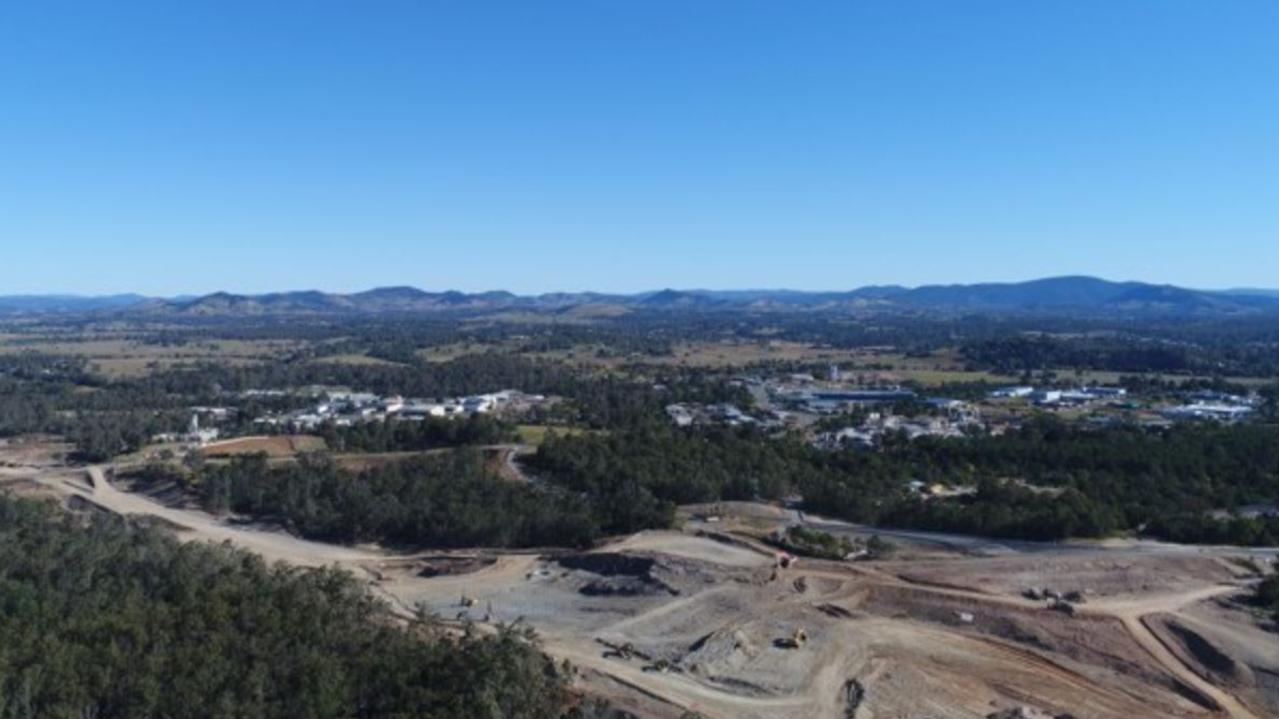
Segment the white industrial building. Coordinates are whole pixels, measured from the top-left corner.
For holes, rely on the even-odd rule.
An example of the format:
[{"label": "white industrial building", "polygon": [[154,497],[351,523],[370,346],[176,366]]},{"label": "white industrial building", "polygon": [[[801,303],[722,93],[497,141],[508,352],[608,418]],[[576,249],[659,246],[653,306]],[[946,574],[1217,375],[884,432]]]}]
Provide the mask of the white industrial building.
[{"label": "white industrial building", "polygon": [[1023,398],[1031,396],[1035,392],[1035,388],[1031,386],[1010,386],[1000,388],[990,392],[989,396],[993,398]]},{"label": "white industrial building", "polygon": [[1215,404],[1197,402],[1164,410],[1162,414],[1169,419],[1188,420],[1211,420],[1225,422],[1235,422],[1245,419],[1254,412],[1252,407],[1240,405],[1215,403]]},{"label": "white industrial building", "polygon": [[1030,398],[1036,403],[1042,405],[1055,404],[1062,401],[1063,397],[1063,391],[1059,390],[1046,389],[1042,390],[1031,392]]}]

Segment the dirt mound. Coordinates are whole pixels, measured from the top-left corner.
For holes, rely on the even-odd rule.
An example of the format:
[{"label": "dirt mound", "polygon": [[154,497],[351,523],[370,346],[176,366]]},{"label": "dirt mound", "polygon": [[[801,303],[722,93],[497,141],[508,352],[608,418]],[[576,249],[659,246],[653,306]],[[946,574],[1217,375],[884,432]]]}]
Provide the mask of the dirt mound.
[{"label": "dirt mound", "polygon": [[663,594],[678,595],[679,590],[654,576],[654,571],[661,567],[656,559],[649,557],[607,552],[563,556],[556,560],[563,567],[596,575],[601,578],[588,581],[578,591],[585,596],[600,597],[613,596],[622,597],[655,596]]},{"label": "dirt mound", "polygon": [[434,557],[424,560],[416,573],[418,577],[428,577],[453,576],[469,574],[493,566],[497,560],[492,557]]},{"label": "dirt mound", "polygon": [[792,581],[792,586],[797,593],[808,595],[810,599],[816,600],[828,596],[842,593],[846,586],[846,581],[824,576],[802,575]]},{"label": "dirt mound", "polygon": [[569,555],[558,558],[557,562],[563,567],[588,572],[606,577],[625,576],[649,579],[656,561],[652,558],[617,553],[601,552],[597,553]]},{"label": "dirt mound", "polygon": [[710,633],[700,638],[690,646],[684,660],[690,664],[721,670],[731,667],[739,668],[760,652],[762,646],[741,629],[731,628]]},{"label": "dirt mound", "polygon": [[[1279,635],[1270,629],[1268,621],[1257,615],[1253,607],[1232,601],[1215,601],[1200,603],[1177,612],[1174,618],[1205,639],[1218,650],[1248,668],[1252,673],[1255,683],[1255,689],[1240,687],[1238,691],[1242,698],[1251,700],[1261,716],[1279,716]],[[1151,630],[1158,633],[1156,626],[1152,623]]]},{"label": "dirt mound", "polygon": [[967,599],[905,587],[874,587],[859,609],[868,613],[899,619],[907,618],[941,625],[1023,647],[1028,650],[1055,655],[1101,673],[1117,672],[1147,683],[1169,686],[1170,678],[1130,636],[1117,619],[1097,616],[1071,616],[1048,609],[985,604]]},{"label": "dirt mound", "polygon": [[685,595],[734,578],[741,579],[746,570],[699,559],[656,552],[598,552],[560,556],[555,560],[561,567],[577,572],[579,578],[587,581],[581,593],[596,596],[646,596],[664,593],[674,596]]},{"label": "dirt mound", "polygon": [[[820,666],[834,660],[824,650],[834,650],[834,642],[825,640],[821,627],[824,623],[810,618],[806,621],[798,615],[784,616],[779,618],[724,626],[699,638],[673,656],[673,661],[690,673],[709,684],[742,696],[760,697],[771,696],[788,696],[803,690],[808,680]],[[797,632],[813,635],[813,644],[789,645],[784,639],[796,636]],[[844,647],[855,653],[854,647]]]},{"label": "dirt mound", "polygon": [[1257,679],[1251,669],[1228,654],[1211,641],[1174,616],[1167,614],[1158,614],[1143,618],[1142,622],[1184,662],[1199,675],[1218,685],[1234,688],[1257,686]]},{"label": "dirt mound", "polygon": [[678,594],[674,590],[655,580],[644,578],[623,576],[621,577],[612,577],[591,581],[581,587],[579,591],[582,595],[594,597],[614,596],[621,597],[656,596],[663,594]]}]

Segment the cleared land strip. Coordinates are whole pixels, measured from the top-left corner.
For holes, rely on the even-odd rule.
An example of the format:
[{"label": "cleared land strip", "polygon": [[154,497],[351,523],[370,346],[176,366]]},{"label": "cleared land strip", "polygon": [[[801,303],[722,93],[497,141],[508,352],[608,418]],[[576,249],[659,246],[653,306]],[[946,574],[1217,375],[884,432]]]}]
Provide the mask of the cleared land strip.
[{"label": "cleared land strip", "polygon": [[209,514],[197,510],[172,508],[140,495],[119,491],[107,480],[102,467],[94,466],[87,470],[90,486],[86,488],[64,478],[53,478],[37,475],[36,481],[89,502],[108,511],[123,515],[139,515],[155,517],[197,538],[219,543],[229,541],[259,554],[271,561],[282,561],[305,566],[322,566],[337,563],[349,563],[381,560],[386,558],[385,554],[301,539],[280,531],[262,530],[247,526],[233,526]]}]

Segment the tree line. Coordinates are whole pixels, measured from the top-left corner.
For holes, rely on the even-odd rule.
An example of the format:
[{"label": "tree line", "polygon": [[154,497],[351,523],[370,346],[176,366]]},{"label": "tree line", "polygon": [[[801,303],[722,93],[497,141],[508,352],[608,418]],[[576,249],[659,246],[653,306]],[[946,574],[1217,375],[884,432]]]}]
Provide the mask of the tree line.
[{"label": "tree line", "polygon": [[404,627],[352,577],[344,572],[271,566],[248,552],[198,543],[180,544],[162,531],[136,527],[118,518],[99,514],[88,520],[62,513],[48,504],[0,496],[0,685],[0,715],[17,719],[110,719],[147,716],[306,718],[421,717],[435,719],[541,719],[560,716],[568,702],[565,680],[524,629],[506,628],[491,636],[446,634],[428,621]]},{"label": "tree line", "polygon": [[[766,437],[752,431],[718,428],[683,430],[661,426],[608,433],[548,438],[529,464],[540,477],[590,498],[605,531],[622,532],[668,524],[674,504],[729,499],[778,499],[797,493],[810,511],[865,523],[1041,540],[1135,532],[1177,541],[1246,544],[1275,544],[1274,519],[1212,519],[1211,510],[1274,502],[1279,496],[1279,427],[1268,425],[1180,425],[1164,432],[1132,428],[1084,429],[1047,416],[1005,436],[910,440],[889,436],[878,451],[823,452],[808,446],[797,436]],[[949,498],[924,498],[907,488],[910,481],[971,488],[969,493]]]},{"label": "tree line", "polygon": [[263,455],[238,456],[225,464],[210,463],[187,481],[206,510],[217,513],[231,512],[280,522],[291,531],[303,537],[340,543],[375,542],[414,547],[474,547],[590,546],[601,530],[587,503],[571,493],[544,489],[499,477],[488,469],[479,450],[460,450],[437,455],[419,456],[359,472],[343,469],[325,455],[302,456],[296,463],[271,466]]},{"label": "tree line", "polygon": [[513,426],[489,415],[476,413],[463,418],[444,418],[428,417],[419,421],[396,421],[392,420],[360,423],[349,426],[339,426],[333,423],[322,425],[317,434],[325,440],[327,446],[334,452],[392,452],[421,451],[450,447],[499,444],[514,441],[515,431]]}]

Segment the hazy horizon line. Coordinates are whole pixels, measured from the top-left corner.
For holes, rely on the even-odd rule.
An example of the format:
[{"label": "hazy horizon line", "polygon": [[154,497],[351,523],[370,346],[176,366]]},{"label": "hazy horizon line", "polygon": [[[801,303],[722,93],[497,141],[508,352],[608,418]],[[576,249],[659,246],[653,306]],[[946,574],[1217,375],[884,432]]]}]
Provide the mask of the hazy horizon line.
[{"label": "hazy horizon line", "polygon": [[909,290],[926,287],[997,285],[1014,285],[1056,279],[1093,279],[1117,284],[1136,283],[1218,293],[1279,291],[1279,287],[1240,285],[1211,287],[1138,279],[1113,279],[1099,275],[1077,274],[1033,276],[1027,279],[930,282],[914,284],[895,282],[875,282],[855,284],[841,288],[804,288],[793,286],[708,286],[680,287],[668,285],[636,290],[576,289],[552,289],[537,291],[516,291],[499,287],[484,289],[461,289],[457,287],[432,288],[412,283],[396,282],[367,286],[363,289],[327,289],[315,286],[301,288],[256,290],[223,288],[204,291],[189,290],[172,293],[154,293],[130,290],[108,291],[28,291],[0,293],[3,298],[82,299],[98,299],[128,297],[170,301],[205,297],[218,294],[245,296],[279,295],[315,292],[331,295],[350,295],[385,289],[407,288],[430,293],[455,292],[470,295],[505,292],[520,297],[534,297],[553,294],[591,294],[627,297],[667,291],[694,293],[741,292],[814,294],[844,293],[869,288],[898,288]]}]

